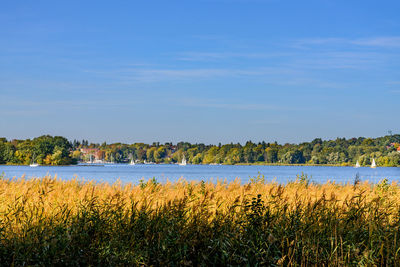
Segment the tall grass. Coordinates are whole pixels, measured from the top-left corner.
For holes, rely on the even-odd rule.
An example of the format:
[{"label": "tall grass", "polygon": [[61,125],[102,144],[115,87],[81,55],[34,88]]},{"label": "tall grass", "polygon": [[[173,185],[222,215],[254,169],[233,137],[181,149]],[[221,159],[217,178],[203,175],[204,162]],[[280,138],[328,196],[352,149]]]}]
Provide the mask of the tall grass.
[{"label": "tall grass", "polygon": [[74,266],[177,265],[181,266],[202,265],[299,265],[329,266],[334,265],[382,265],[400,266],[400,187],[384,180],[379,184],[359,183],[342,185],[333,183],[319,185],[310,183],[304,177],[284,186],[276,183],[265,183],[265,179],[254,179],[251,183],[243,185],[237,180],[231,183],[221,181],[217,183],[180,181],[175,183],[158,184],[154,179],[137,185],[107,184],[98,184],[76,180],[62,181],[56,178],[45,177],[40,179],[30,179],[0,180],[0,261],[2,265],[63,265]]}]

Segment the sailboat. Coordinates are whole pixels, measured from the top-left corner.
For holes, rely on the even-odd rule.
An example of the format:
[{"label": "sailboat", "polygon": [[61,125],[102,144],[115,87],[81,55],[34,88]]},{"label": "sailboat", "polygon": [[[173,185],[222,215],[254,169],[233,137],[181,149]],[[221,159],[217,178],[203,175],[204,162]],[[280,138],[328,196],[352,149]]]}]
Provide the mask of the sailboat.
[{"label": "sailboat", "polygon": [[30,167],[38,167],[39,165],[39,164],[35,162],[35,159],[34,161],[35,153],[32,158],[32,163],[31,161]]},{"label": "sailboat", "polygon": [[94,163],[93,160],[92,154],[90,154],[89,157],[89,162],[87,163],[92,164]]},{"label": "sailboat", "polygon": [[377,168],[376,163],[374,158],[372,161],[372,163],[370,167],[372,168],[376,168],[376,166]]},{"label": "sailboat", "polygon": [[356,168],[357,168],[361,167],[359,161],[357,160],[355,167]]},{"label": "sailboat", "polygon": [[182,162],[178,164],[181,166],[186,166],[187,164],[185,156],[183,156]]},{"label": "sailboat", "polygon": [[129,164],[130,165],[135,165],[135,161],[132,159],[134,158],[132,158]]}]

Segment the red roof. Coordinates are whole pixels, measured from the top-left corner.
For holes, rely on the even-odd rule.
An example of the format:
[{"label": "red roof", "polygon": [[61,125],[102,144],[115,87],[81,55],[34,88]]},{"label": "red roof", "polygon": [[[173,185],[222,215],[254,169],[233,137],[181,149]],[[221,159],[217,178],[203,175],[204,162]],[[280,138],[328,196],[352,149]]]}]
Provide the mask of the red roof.
[{"label": "red roof", "polygon": [[82,153],[95,153],[99,151],[99,149],[97,148],[82,148],[80,149]]}]

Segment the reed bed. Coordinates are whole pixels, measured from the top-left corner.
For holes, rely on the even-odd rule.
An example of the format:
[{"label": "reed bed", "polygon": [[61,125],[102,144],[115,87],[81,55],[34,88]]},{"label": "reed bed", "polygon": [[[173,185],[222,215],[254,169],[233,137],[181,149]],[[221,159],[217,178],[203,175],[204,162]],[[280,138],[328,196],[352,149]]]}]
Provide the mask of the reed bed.
[{"label": "reed bed", "polygon": [[341,266],[345,265],[386,266],[400,266],[400,186],[394,183],[390,184],[385,180],[378,184],[371,184],[367,182],[350,184],[313,184],[303,177],[285,185],[272,182],[267,183],[262,179],[253,179],[251,183],[242,185],[239,180],[229,183],[222,181],[216,183],[179,181],[174,183],[159,184],[154,179],[137,185],[116,183],[110,184],[78,180],[63,181],[52,176],[34,179],[0,179],[0,265],[29,266],[33,265],[92,266],[165,266],[221,265],[274,266]]}]

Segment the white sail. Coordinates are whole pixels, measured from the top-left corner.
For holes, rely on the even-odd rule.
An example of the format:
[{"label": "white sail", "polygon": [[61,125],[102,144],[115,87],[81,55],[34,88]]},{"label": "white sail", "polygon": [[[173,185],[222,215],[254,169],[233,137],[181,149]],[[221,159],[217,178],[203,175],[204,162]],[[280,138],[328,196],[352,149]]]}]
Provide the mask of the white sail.
[{"label": "white sail", "polygon": [[32,161],[30,165],[30,167],[38,167],[39,165],[40,164],[36,163],[34,159],[35,155],[36,154],[33,154]]},{"label": "white sail", "polygon": [[185,156],[183,156],[182,162],[178,164],[181,166],[186,166],[187,164]]},{"label": "white sail", "polygon": [[355,167],[355,168],[359,168],[360,166],[359,160],[358,162],[357,160]]},{"label": "white sail", "polygon": [[371,168],[376,168],[376,163],[374,158],[372,161]]},{"label": "white sail", "polygon": [[135,162],[132,158],[129,164],[131,165],[135,165]]}]

